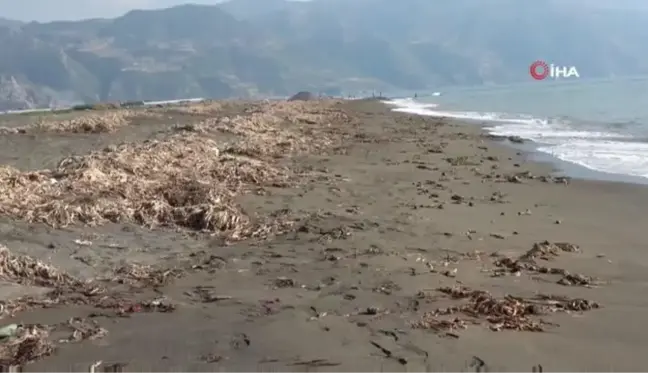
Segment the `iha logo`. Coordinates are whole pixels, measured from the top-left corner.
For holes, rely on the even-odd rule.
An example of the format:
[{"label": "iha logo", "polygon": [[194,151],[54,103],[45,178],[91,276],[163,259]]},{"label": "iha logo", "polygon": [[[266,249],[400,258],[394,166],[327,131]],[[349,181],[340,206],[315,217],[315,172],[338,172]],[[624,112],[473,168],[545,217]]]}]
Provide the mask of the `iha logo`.
[{"label": "iha logo", "polygon": [[536,80],[543,80],[549,77],[554,79],[563,78],[580,78],[578,71],[575,66],[556,66],[553,64],[547,64],[546,62],[539,60],[531,64],[529,70],[531,77]]}]

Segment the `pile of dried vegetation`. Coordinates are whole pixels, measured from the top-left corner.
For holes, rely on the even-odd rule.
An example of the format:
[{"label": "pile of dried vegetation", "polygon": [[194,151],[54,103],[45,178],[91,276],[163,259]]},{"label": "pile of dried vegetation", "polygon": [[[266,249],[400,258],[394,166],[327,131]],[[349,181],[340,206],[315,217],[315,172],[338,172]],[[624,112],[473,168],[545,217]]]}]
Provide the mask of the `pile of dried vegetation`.
[{"label": "pile of dried vegetation", "polygon": [[259,112],[280,117],[294,124],[318,124],[326,126],[330,125],[334,122],[339,123],[345,123],[349,122],[349,116],[342,110],[338,106],[344,102],[341,100],[327,99],[329,100],[319,100],[315,102],[294,101],[292,102],[283,101],[271,102],[264,102],[250,109],[253,112]]},{"label": "pile of dried vegetation", "polygon": [[163,114],[150,110],[129,110],[121,109],[117,110],[97,111],[81,115],[68,119],[60,119],[40,118],[35,123],[25,126],[8,128],[4,127],[0,128],[0,134],[10,134],[25,133],[37,131],[46,132],[69,133],[103,133],[112,132],[121,127],[128,125],[136,118],[157,118]]},{"label": "pile of dried vegetation", "polygon": [[267,224],[255,224],[241,210],[233,199],[236,194],[247,189],[268,186],[286,186],[290,181],[288,170],[262,160],[228,154],[220,151],[216,142],[198,134],[174,134],[165,139],[133,144],[124,144],[85,155],[63,159],[56,169],[26,172],[0,165],[0,213],[30,222],[41,222],[56,227],[63,227],[78,222],[89,225],[101,224],[106,222],[133,223],[149,227],[161,226],[224,234],[231,239],[263,235],[271,230]]},{"label": "pile of dried vegetation", "polygon": [[112,132],[121,127],[131,124],[135,119],[152,118],[161,118],[162,114],[151,109],[141,109],[131,110],[119,109],[119,110],[99,112],[84,115],[73,119],[58,121],[42,121],[34,125],[40,130],[55,132],[82,133],[99,133]]},{"label": "pile of dried vegetation", "polygon": [[319,153],[342,146],[345,140],[355,124],[350,116],[342,110],[336,107],[339,102],[332,100],[324,100],[316,102],[265,102],[250,106],[244,115],[229,116],[209,118],[195,125],[190,129],[195,131],[224,133],[236,136],[236,140],[227,145],[224,150],[230,153],[254,157],[272,157],[276,158],[291,154],[310,153]]},{"label": "pile of dried vegetation", "polygon": [[[298,180],[289,169],[280,165],[275,159],[298,153],[318,153],[341,145],[353,122],[350,117],[336,105],[336,100],[314,102],[269,102],[240,104],[238,112],[243,114],[230,117],[214,117],[178,128],[164,139],[114,146],[82,156],[73,156],[62,160],[55,169],[25,172],[6,166],[0,166],[0,213],[29,222],[40,222],[55,227],[63,227],[76,223],[95,225],[108,222],[136,224],[151,228],[164,227],[221,234],[231,240],[265,236],[272,232],[280,232],[289,227],[285,217],[274,217],[266,222],[252,221],[233,200],[238,194],[250,191],[258,192],[267,187],[286,187]],[[68,121],[40,125],[52,131],[89,132],[108,131],[128,122],[130,118],[146,114],[157,115],[166,112],[165,108],[157,111],[126,110],[95,113]],[[230,103],[206,102],[186,105],[200,112],[213,112]]]}]

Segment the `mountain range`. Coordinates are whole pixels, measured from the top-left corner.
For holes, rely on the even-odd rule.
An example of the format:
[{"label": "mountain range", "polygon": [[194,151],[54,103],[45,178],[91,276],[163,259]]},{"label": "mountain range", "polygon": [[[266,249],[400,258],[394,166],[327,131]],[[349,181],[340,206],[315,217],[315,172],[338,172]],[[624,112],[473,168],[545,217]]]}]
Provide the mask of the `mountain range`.
[{"label": "mountain range", "polygon": [[305,90],[333,95],[370,91],[380,92],[423,91],[450,85],[486,85],[529,81],[529,65],[536,60],[577,67],[581,78],[608,78],[648,74],[648,3],[628,0],[613,2],[574,0],[463,0],[443,1],[421,0],[315,0],[302,2],[281,0],[232,0],[218,5],[185,5],[159,10],[134,10],[118,18],[42,23],[27,23],[0,18],[0,110],[16,109],[108,101],[162,100],[195,97],[221,98],[282,96]]}]

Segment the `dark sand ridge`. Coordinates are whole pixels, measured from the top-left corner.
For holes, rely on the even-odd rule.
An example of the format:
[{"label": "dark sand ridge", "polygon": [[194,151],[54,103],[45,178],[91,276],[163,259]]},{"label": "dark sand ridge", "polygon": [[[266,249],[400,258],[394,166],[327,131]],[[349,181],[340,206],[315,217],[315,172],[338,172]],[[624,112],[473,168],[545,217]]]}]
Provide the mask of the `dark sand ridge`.
[{"label": "dark sand ridge", "polygon": [[[28,254],[82,279],[113,275],[122,264],[135,263],[180,270],[184,275],[155,288],[145,282],[137,292],[124,285],[110,287],[109,293],[117,293],[124,303],[119,307],[63,305],[48,309],[37,308],[4,317],[3,322],[38,323],[53,327],[50,337],[57,345],[56,353],[26,366],[27,370],[86,370],[92,362],[127,363],[126,370],[226,370],[365,371],[468,370],[475,355],[493,370],[526,371],[541,363],[545,370],[640,371],[648,364],[644,291],[648,278],[644,238],[643,208],[648,200],[644,186],[575,180],[567,183],[550,178],[548,166],[526,162],[512,150],[486,139],[478,129],[458,122],[393,113],[378,101],[356,101],[337,104],[360,125],[334,120],[326,130],[339,126],[347,147],[326,155],[298,155],[281,162],[292,170],[309,170],[308,181],[291,188],[266,188],[266,195],[240,194],[236,198],[248,212],[266,216],[273,213],[299,217],[292,232],[269,241],[243,241],[224,247],[222,240],[130,225],[107,224],[92,228],[73,225],[60,230],[3,217],[0,226],[0,241],[15,254]],[[0,160],[21,169],[53,167],[63,155],[84,153],[124,140],[140,142],[149,137],[164,138],[171,127],[212,116],[245,113],[250,104],[231,105],[219,112],[197,114],[173,113],[170,120],[147,121],[107,134],[67,134],[7,135],[0,138]],[[481,293],[453,302],[437,289],[452,287],[454,296],[466,296],[456,286],[490,292],[495,299],[509,294],[520,298],[498,303]],[[4,273],[3,297],[9,300],[27,292],[44,293],[41,288],[16,284],[17,279]],[[60,338],[68,338],[72,329],[62,326],[73,316],[73,324],[89,332],[81,337],[92,337],[95,323],[108,334],[72,343],[57,343]],[[602,308],[579,312],[562,312],[556,307],[585,308],[593,303],[540,300],[538,293],[596,302]],[[572,245],[540,245],[545,257],[507,262],[503,257],[518,258],[542,241]],[[479,311],[516,314],[492,324]],[[545,332],[498,330],[506,327],[541,327]],[[519,312],[549,313],[520,319]],[[452,306],[457,307],[449,317],[438,314]],[[167,303],[174,306],[173,312],[145,312],[162,311]],[[478,300],[481,308],[460,307]],[[534,297],[536,305],[518,308]],[[308,119],[307,124],[315,128],[322,124]],[[316,103],[301,103],[303,111]]]}]

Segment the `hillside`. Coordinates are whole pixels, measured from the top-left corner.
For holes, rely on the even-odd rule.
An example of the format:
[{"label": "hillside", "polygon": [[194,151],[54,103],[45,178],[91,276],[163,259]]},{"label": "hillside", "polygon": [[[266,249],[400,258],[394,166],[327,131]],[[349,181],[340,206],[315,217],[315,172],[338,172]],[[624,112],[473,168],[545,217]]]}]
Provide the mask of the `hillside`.
[{"label": "hillside", "polygon": [[648,15],[647,7],[628,2],[626,6],[601,6],[578,0],[524,2],[509,0],[434,2],[427,0],[317,0],[309,2],[287,2],[283,0],[234,0],[219,6],[187,5],[152,11],[132,11],[119,18],[72,22],[28,23],[0,19],[0,110],[106,100],[153,100],[192,97],[246,97],[290,94],[302,89],[332,94],[372,90],[388,92],[398,90],[422,90],[443,85],[508,83],[528,80],[529,63],[540,58],[558,64],[577,66],[582,77],[597,78],[648,73],[646,40]]}]

